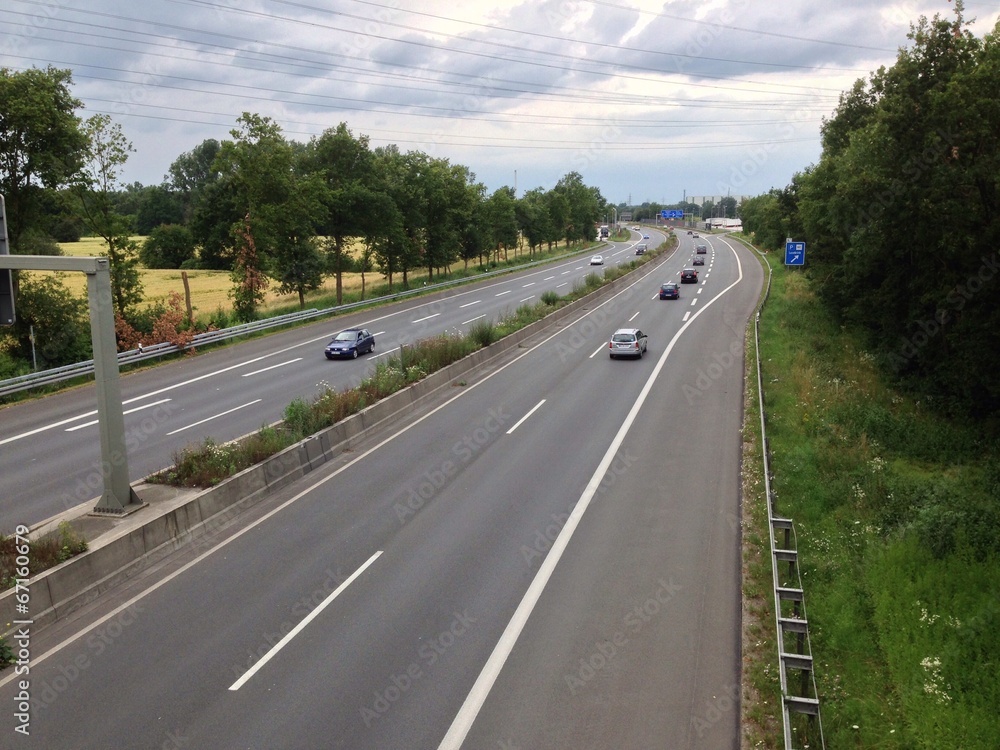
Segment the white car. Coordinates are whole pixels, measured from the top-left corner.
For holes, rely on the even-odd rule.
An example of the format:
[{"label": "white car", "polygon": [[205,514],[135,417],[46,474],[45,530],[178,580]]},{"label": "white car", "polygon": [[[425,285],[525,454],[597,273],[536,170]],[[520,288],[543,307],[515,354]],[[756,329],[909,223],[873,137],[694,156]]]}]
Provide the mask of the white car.
[{"label": "white car", "polygon": [[590,265],[604,265],[604,260],[602,255],[594,255],[590,260]]}]

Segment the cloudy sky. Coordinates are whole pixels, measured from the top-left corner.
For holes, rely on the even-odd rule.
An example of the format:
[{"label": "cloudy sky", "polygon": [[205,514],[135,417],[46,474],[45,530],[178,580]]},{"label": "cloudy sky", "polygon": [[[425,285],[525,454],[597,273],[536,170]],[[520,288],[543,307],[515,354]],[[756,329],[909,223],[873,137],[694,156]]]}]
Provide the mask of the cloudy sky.
[{"label": "cloudy sky", "polygon": [[[18,70],[49,65],[73,70],[73,94],[85,103],[81,115],[108,113],[136,148],[125,171],[125,180],[158,185],[176,157],[210,138],[227,139],[242,111],[271,117],[291,140],[304,141],[341,122],[376,146],[396,143],[402,151],[420,151],[467,166],[490,192],[503,186],[547,189],[572,170],[614,203],[675,202],[687,196],[754,195],[788,184],[793,174],[818,160],[820,122],[834,111],[840,93],[881,65],[892,65],[913,21],[938,13],[953,18],[954,5],[946,0],[905,0],[896,4],[862,0],[607,0],[450,1],[440,0],[114,0],[4,0],[0,9],[0,66]],[[1000,14],[997,2],[968,1],[964,10],[978,36],[992,30]]]}]

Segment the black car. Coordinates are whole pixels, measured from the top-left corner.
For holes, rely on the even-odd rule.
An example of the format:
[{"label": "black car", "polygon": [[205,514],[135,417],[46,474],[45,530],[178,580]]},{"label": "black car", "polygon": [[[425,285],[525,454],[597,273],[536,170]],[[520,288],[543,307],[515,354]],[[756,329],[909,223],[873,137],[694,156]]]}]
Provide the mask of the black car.
[{"label": "black car", "polygon": [[635,255],[642,255],[646,253],[647,249],[647,244],[638,244],[635,250]]},{"label": "black car", "polygon": [[680,283],[698,283],[698,271],[692,268],[682,269]]},{"label": "black car", "polygon": [[696,245],[696,254],[707,254],[707,246],[703,244],[700,244]]},{"label": "black car", "polygon": [[325,350],[326,359],[332,359],[346,357],[356,358],[361,354],[372,352],[375,347],[375,337],[366,329],[359,329],[355,328],[342,331],[335,336],[327,346]]},{"label": "black car", "polygon": [[659,291],[659,300],[672,299],[679,299],[679,284],[672,282],[667,282],[662,284]]},{"label": "black car", "polygon": [[705,264],[705,260],[701,255],[696,255],[692,261],[692,264],[696,266]]}]

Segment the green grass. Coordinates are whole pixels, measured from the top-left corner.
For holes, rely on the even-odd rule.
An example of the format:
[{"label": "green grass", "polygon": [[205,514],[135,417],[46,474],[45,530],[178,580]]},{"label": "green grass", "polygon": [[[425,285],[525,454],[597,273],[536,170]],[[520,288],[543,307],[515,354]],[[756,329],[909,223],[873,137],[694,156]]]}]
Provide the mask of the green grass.
[{"label": "green grass", "polygon": [[976,426],[948,421],[932,407],[888,386],[857,336],[836,326],[813,295],[807,275],[772,262],[775,274],[771,296],[762,316],[762,356],[777,513],[794,518],[827,748],[995,748],[1000,734],[1000,684],[996,667],[1000,654],[1000,527],[995,443]]}]

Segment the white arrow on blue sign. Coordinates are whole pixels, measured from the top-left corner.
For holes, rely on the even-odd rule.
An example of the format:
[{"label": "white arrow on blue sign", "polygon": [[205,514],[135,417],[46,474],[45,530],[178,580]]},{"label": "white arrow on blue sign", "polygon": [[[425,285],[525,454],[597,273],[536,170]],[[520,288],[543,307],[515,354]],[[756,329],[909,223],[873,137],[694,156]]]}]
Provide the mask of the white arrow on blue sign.
[{"label": "white arrow on blue sign", "polygon": [[785,248],[785,265],[794,266],[803,266],[805,261],[805,254],[806,242],[787,242]]}]

